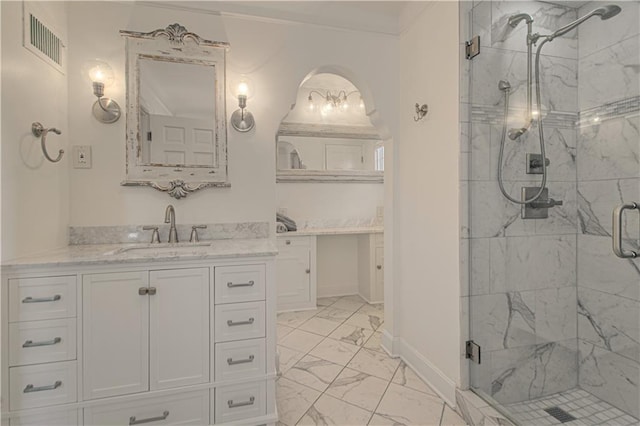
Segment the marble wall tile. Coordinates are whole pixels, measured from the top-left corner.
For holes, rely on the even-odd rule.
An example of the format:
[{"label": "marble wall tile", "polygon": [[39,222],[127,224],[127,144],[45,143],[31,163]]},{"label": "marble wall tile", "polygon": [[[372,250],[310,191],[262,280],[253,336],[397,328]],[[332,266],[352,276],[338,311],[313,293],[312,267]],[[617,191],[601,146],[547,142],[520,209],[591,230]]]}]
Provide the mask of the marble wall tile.
[{"label": "marble wall tile", "polygon": [[580,75],[579,88],[579,104],[581,111],[608,102],[635,96],[640,93],[640,37],[635,36],[585,57],[581,57],[579,61],[579,71]]},{"label": "marble wall tile", "polygon": [[471,124],[467,122],[459,122],[460,134],[460,153],[469,153],[470,151]]},{"label": "marble wall tile", "polygon": [[462,0],[458,2],[459,6],[459,35],[461,42],[470,38],[471,26],[471,11],[473,7],[473,2],[468,0]]},{"label": "marble wall tile", "polygon": [[536,235],[549,235],[576,234],[579,228],[578,225],[577,201],[576,196],[576,183],[572,182],[550,182],[546,185],[549,189],[549,196],[554,199],[563,201],[563,205],[554,207],[548,210],[548,219],[534,219],[535,223]]},{"label": "marble wall tile", "polygon": [[461,41],[458,48],[459,54],[460,76],[459,79],[460,84],[459,89],[459,101],[463,103],[470,103],[470,91],[471,81],[469,77],[471,75],[472,61],[466,59],[466,48],[465,39],[461,39]]},{"label": "marble wall tile", "polygon": [[[640,116],[608,120],[597,126],[591,126],[580,128],[578,137],[579,147],[577,155],[578,161],[578,172],[577,176],[579,181],[640,177]],[[640,75],[635,78],[640,80]]]},{"label": "marble wall tile", "polygon": [[[611,46],[640,33],[640,4],[636,1],[614,2],[622,8],[622,12],[610,20],[604,21],[597,19],[592,19],[588,20],[581,25],[578,30],[579,52],[580,57],[584,58],[600,50]],[[594,9],[613,2],[608,1],[593,1],[579,8],[578,11],[579,16],[582,16]]]},{"label": "marble wall tile", "polygon": [[516,292],[478,296],[470,296],[471,310],[471,333],[473,340],[482,346],[483,351],[487,351],[533,345],[536,341],[535,328],[536,319],[535,314],[536,297],[534,291],[529,292]]},{"label": "marble wall tile", "polygon": [[491,239],[486,238],[470,239],[470,267],[469,294],[476,295],[488,294],[491,290],[490,286],[491,282],[491,272],[490,268],[491,264],[490,252]]},{"label": "marble wall tile", "polygon": [[566,287],[555,289],[547,289],[536,291],[535,314],[536,343],[543,344],[548,342],[561,341],[577,337],[577,314],[576,291],[576,287]]},{"label": "marble wall tile", "polygon": [[470,194],[469,181],[461,181],[459,187],[459,200],[461,208],[459,213],[460,229],[460,238],[465,239],[470,238],[470,213],[471,205]]},{"label": "marble wall tile", "polygon": [[619,259],[613,252],[611,246],[611,238],[607,237],[584,235],[578,235],[578,265],[579,287],[597,290],[640,302],[640,259]]},{"label": "marble wall tile", "polygon": [[638,359],[640,355],[640,302],[633,300],[599,291],[580,287],[578,291],[578,337],[584,341],[597,345],[602,348],[633,359]]},{"label": "marble wall tile", "polygon": [[[564,181],[575,182],[576,178],[576,133],[574,129],[555,128],[545,125],[544,130],[546,155],[551,164],[547,167],[548,182]],[[503,172],[503,178],[507,181],[528,181],[536,179],[540,180],[542,176],[526,174],[526,153],[540,154],[539,134],[537,125],[535,125],[517,141],[511,141],[507,136],[505,140],[504,155],[502,168]],[[497,181],[497,172],[502,129],[502,125],[491,125],[491,178]],[[514,125],[522,126],[525,122],[520,122]]]},{"label": "marble wall tile", "polygon": [[[535,1],[507,1],[492,1],[491,20],[491,46],[497,48],[516,50],[523,52],[527,50],[526,42],[527,26],[523,20],[515,29],[508,25],[508,18],[518,13],[529,13],[533,19],[533,33],[548,34],[573,21],[577,18],[577,12],[574,8]],[[545,45],[544,54],[567,58],[577,59],[578,54],[578,37],[577,30],[566,34]]]},{"label": "marble wall tile", "polygon": [[[500,191],[497,182],[489,181],[479,181],[477,182],[469,182],[471,214],[470,219],[470,234],[471,238],[494,237],[535,235],[535,221],[521,219],[519,206],[507,200]],[[511,194],[519,194],[521,184],[510,183],[506,182],[505,189]]]},{"label": "marble wall tile", "polygon": [[[512,88],[510,95],[510,106],[526,108],[526,53],[489,48],[485,48],[482,54],[475,58],[471,73],[472,82],[471,89],[471,97],[473,104],[494,106],[503,105],[504,94],[498,89],[498,80],[508,80]],[[541,87],[541,98],[543,106],[550,110],[577,112],[577,93],[578,88],[577,75],[577,60],[542,55],[540,60],[543,85]]]},{"label": "marble wall tile", "polygon": [[492,365],[491,394],[497,401],[503,404],[533,399],[570,389],[577,385],[576,344],[576,338],[562,342],[554,342],[538,345],[503,350],[494,352],[491,359]]},{"label": "marble wall tile", "polygon": [[491,47],[491,16],[492,0],[485,0],[475,5],[472,11],[471,22],[471,37],[478,35],[480,37],[481,47]]},{"label": "marble wall tile", "polygon": [[491,240],[491,293],[510,291],[522,291],[538,289],[576,286],[576,264],[575,260],[576,246],[576,236],[546,236],[497,238]]},{"label": "marble wall tile", "polygon": [[640,365],[637,360],[632,360],[585,341],[579,340],[579,362],[580,380],[579,384],[581,388],[637,418],[640,417],[640,406],[638,402],[640,398],[638,383],[640,383]]},{"label": "marble wall tile", "polygon": [[492,161],[491,138],[491,129],[490,125],[481,123],[473,122],[471,125],[470,146],[469,179],[477,181],[488,180],[495,174],[491,172],[495,167],[496,161]]},{"label": "marble wall tile", "polygon": [[[615,207],[623,203],[638,199],[640,191],[640,179],[636,178],[626,179],[578,182],[578,215],[581,233],[586,235],[611,236],[612,230],[612,212]],[[640,216],[635,212],[629,212],[623,216],[623,224],[622,228],[623,238],[640,240]]]}]

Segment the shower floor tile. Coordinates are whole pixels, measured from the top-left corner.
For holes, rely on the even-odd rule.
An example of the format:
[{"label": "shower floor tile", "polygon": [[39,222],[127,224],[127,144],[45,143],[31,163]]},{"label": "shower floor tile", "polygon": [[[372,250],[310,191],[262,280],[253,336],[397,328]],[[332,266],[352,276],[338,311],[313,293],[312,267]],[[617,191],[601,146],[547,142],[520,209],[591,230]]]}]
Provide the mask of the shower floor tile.
[{"label": "shower floor tile", "polygon": [[[520,424],[528,426],[548,425],[591,426],[597,425],[616,426],[639,425],[639,420],[629,415],[583,390],[579,389],[571,390],[534,400],[506,405],[505,407]],[[547,413],[545,408],[558,407],[577,419],[563,423]]]}]

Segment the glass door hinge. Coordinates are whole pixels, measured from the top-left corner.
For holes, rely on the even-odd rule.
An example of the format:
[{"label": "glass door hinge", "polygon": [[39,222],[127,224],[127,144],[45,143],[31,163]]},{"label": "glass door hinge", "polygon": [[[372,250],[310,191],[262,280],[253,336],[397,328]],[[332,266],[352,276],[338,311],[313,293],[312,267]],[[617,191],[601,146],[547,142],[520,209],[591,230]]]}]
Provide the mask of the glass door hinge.
[{"label": "glass door hinge", "polygon": [[481,347],[473,341],[472,340],[468,340],[467,342],[466,340],[466,358],[478,364],[481,364]]},{"label": "glass door hinge", "polygon": [[476,34],[470,41],[466,41],[465,44],[465,49],[466,59],[470,60],[472,59],[479,54],[480,54],[480,36]]}]

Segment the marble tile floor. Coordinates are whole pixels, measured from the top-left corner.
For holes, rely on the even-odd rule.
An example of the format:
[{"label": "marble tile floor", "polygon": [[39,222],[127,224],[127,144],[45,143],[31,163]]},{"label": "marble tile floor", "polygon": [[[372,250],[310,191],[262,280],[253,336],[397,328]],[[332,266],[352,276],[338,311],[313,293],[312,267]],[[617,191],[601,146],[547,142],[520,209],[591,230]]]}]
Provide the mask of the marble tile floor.
[{"label": "marble tile floor", "polygon": [[318,299],[316,310],[291,312],[278,314],[277,332],[279,360],[279,375],[276,386],[277,407],[280,419],[278,426],[315,425],[341,425],[345,426],[368,425],[465,425],[463,419],[442,401],[433,390],[420,379],[411,369],[398,359],[390,358],[380,346],[383,318],[383,306],[367,304],[359,295]]},{"label": "marble tile floor", "polygon": [[[597,425],[616,426],[639,425],[639,421],[633,417],[581,389],[573,389],[563,392],[533,400],[508,405],[504,406],[514,418],[521,424],[525,426],[536,426],[565,424],[569,426],[586,426]],[[555,406],[561,408],[577,419],[563,424],[543,410]]]}]

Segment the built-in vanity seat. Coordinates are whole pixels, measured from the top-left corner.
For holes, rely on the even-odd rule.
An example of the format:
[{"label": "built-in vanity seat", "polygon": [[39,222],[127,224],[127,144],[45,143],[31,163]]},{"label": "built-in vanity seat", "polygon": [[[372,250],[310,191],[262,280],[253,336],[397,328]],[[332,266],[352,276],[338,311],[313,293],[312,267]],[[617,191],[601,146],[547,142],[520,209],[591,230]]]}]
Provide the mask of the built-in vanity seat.
[{"label": "built-in vanity seat", "polygon": [[2,270],[2,393],[3,424],[15,425],[214,424],[234,422],[240,424],[270,424],[277,420],[275,405],[275,316],[276,300],[274,258],[277,249],[267,238],[219,240],[194,247],[153,245],[126,246],[120,245],[77,245],[4,264]]},{"label": "built-in vanity seat", "polygon": [[317,255],[318,238],[329,238],[336,236],[352,235],[357,238],[358,294],[370,303],[378,303],[383,301],[384,272],[383,274],[384,257],[383,226],[367,226],[335,227],[306,227],[293,232],[278,233],[277,244],[278,248],[277,265],[278,311],[288,311],[304,309],[315,309],[317,297]]}]

